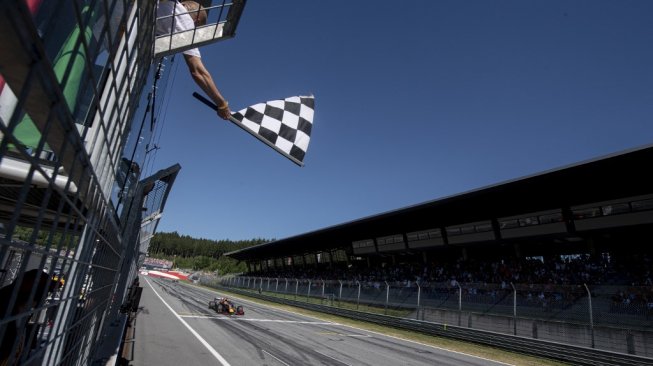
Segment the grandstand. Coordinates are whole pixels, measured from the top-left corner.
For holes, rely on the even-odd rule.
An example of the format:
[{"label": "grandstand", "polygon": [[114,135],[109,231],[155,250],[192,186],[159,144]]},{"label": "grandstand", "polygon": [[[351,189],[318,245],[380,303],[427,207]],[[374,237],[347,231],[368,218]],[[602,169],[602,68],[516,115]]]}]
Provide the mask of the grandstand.
[{"label": "grandstand", "polygon": [[167,260],[148,257],[146,257],[143,262],[141,266],[144,269],[150,270],[155,269],[169,270],[172,269],[173,263],[172,261]]},{"label": "grandstand", "polygon": [[648,245],[653,237],[653,179],[645,169],[653,159],[653,146],[646,146],[475,190],[232,252],[225,255],[247,263],[249,273],[223,283],[230,286],[258,288],[276,293],[323,297],[329,293],[334,300],[409,311],[404,316],[429,321],[653,357],[653,249]]}]

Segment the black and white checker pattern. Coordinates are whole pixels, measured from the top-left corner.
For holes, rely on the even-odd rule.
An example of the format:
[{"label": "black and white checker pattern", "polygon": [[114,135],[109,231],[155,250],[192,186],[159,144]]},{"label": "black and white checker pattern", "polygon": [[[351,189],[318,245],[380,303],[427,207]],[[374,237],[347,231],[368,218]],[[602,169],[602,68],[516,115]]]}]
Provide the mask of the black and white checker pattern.
[{"label": "black and white checker pattern", "polygon": [[265,139],[285,153],[302,162],[308,148],[313,123],[314,111],[314,96],[295,96],[280,100],[275,100],[257,104],[243,109],[231,115],[246,128]]}]

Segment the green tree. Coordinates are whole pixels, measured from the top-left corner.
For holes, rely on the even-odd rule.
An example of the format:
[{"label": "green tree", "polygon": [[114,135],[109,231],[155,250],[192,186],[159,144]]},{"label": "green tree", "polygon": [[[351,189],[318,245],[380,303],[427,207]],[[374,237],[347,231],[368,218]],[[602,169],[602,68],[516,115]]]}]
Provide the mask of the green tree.
[{"label": "green tree", "polygon": [[246,268],[245,264],[224,256],[225,253],[272,241],[268,239],[259,238],[241,241],[221,240],[213,240],[201,238],[196,238],[186,235],[181,235],[175,231],[173,232],[166,232],[156,233],[150,241],[149,252],[150,257],[174,261],[177,267],[197,271],[217,271],[222,274],[245,272]]}]

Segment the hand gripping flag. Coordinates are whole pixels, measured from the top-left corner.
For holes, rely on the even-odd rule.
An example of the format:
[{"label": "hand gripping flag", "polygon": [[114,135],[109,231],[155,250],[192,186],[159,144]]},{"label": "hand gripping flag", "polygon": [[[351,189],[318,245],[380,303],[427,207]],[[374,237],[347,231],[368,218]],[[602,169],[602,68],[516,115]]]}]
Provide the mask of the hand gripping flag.
[{"label": "hand gripping flag", "polygon": [[[314,96],[295,96],[286,98],[282,100],[275,100],[250,106],[233,114],[229,120],[298,165],[303,167],[303,160],[307,151],[313,123],[314,109]],[[217,106],[209,100],[195,92],[193,96],[217,111]]]}]

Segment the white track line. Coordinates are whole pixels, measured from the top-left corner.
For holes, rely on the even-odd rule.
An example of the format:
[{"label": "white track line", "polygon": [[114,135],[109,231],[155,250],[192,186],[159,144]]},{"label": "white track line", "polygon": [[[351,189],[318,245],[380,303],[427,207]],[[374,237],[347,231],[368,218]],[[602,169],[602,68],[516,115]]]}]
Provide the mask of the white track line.
[{"label": "white track line", "polygon": [[234,318],[226,316],[197,315],[180,315],[180,317],[185,318],[211,319],[230,321],[260,322],[283,323],[288,323],[316,325],[333,325],[336,323],[330,322],[302,321],[270,319],[239,318]]},{"label": "white track line", "polygon": [[267,354],[282,364],[286,366],[290,366],[290,365],[284,362],[269,352],[265,351],[266,350],[260,350],[264,353]]},{"label": "white track line", "polygon": [[173,314],[185,327],[189,329],[189,330],[208,350],[220,363],[221,365],[226,366],[231,366],[209,343],[205,340],[180,316],[170,307],[154,288],[151,284],[147,278],[145,280],[157,296],[163,303]]},{"label": "white track line", "polygon": [[351,365],[346,363],[338,359],[323,353],[316,350],[312,350],[315,352],[319,354],[334,360],[344,365],[351,366],[353,365]]}]

